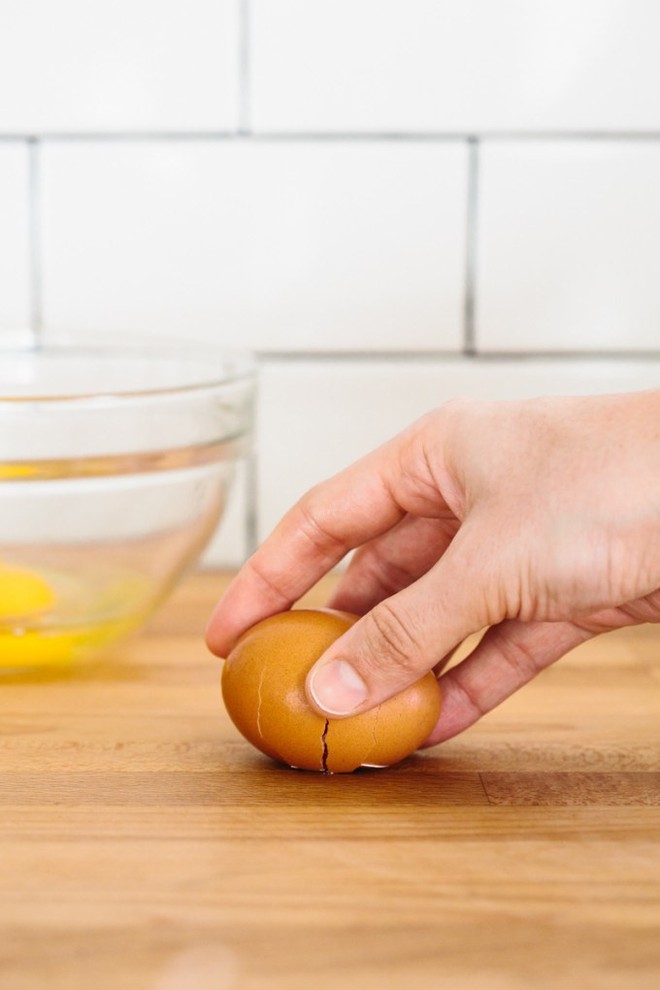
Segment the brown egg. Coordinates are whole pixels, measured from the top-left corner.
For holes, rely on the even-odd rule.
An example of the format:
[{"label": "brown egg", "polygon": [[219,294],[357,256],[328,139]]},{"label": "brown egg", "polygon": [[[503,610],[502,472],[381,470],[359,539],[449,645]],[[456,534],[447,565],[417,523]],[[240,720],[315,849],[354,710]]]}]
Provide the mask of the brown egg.
[{"label": "brown egg", "polygon": [[417,749],[436,724],[440,710],[440,690],[433,674],[429,673],[415,684],[371,711],[342,719],[324,719],[308,705],[304,688],[307,673],[324,651],[357,620],[357,616],[330,610],[293,610],[267,618],[243,634],[225,662],[222,678],[223,697],[229,714],[239,731],[257,748],[270,757],[296,768],[328,772],[350,772],[361,766],[388,766],[400,761]]}]

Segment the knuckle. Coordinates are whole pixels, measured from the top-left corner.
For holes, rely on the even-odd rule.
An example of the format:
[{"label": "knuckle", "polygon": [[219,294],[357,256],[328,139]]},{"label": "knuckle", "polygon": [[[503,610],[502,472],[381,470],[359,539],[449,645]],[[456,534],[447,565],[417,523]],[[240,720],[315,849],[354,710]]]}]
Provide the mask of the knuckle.
[{"label": "knuckle", "polygon": [[465,423],[470,423],[479,417],[483,417],[488,414],[489,403],[483,400],[459,396],[446,400],[438,407],[437,412],[448,426],[456,428]]},{"label": "knuckle", "polygon": [[461,396],[457,396],[446,400],[440,404],[438,408],[439,412],[447,416],[463,414],[466,410],[470,410],[474,406],[475,400]]},{"label": "knuckle", "polygon": [[411,625],[401,613],[400,609],[385,601],[376,606],[365,618],[369,655],[368,662],[377,672],[392,675],[393,672],[418,675],[420,649],[412,630]]},{"label": "knuckle", "polygon": [[478,691],[468,680],[463,680],[457,677],[451,681],[451,686],[453,691],[458,697],[463,711],[467,718],[465,728],[468,724],[472,724],[488,713],[488,706],[485,704]]},{"label": "knuckle", "polygon": [[262,592],[280,608],[285,609],[291,605],[292,601],[291,593],[286,576],[271,576],[256,556],[252,556],[245,564],[245,569],[255,577]]},{"label": "knuckle", "polygon": [[324,513],[317,502],[314,489],[298,503],[299,515],[299,532],[307,542],[311,544],[314,550],[318,553],[333,560],[338,556],[344,556],[350,548],[344,540],[332,531],[332,527],[329,522],[324,519]]},{"label": "knuckle", "polygon": [[373,585],[377,585],[384,596],[390,596],[409,586],[415,578],[415,574],[406,568],[389,559],[384,555],[374,550],[365,552],[360,562],[367,582]]},{"label": "knuckle", "polygon": [[540,668],[536,652],[530,644],[523,638],[517,638],[503,635],[498,645],[499,653],[505,665],[513,670],[516,675],[516,680],[526,682],[538,674]]}]

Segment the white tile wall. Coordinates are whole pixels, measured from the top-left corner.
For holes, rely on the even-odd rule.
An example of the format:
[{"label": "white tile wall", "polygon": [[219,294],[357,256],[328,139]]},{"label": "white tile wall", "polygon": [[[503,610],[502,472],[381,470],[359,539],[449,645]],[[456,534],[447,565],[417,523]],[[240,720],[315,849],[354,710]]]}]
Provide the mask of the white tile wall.
[{"label": "white tile wall", "polygon": [[260,468],[260,492],[259,503],[260,539],[267,535],[285,511],[310,487],[340,470],[446,400],[460,395],[478,398],[505,399],[547,395],[594,394],[660,387],[660,361],[540,361],[475,362],[467,359],[428,359],[405,361],[372,361],[359,364],[333,360],[267,364],[262,370],[257,439]]},{"label": "white tile wall", "polygon": [[24,133],[93,131],[182,131],[231,129],[236,126],[238,102],[238,0],[19,0],[5,0],[0,10],[0,130]]},{"label": "white tile wall", "polygon": [[43,152],[44,313],[47,327],[91,328],[104,332],[129,329],[208,336],[265,350],[457,350],[461,348],[464,278],[467,154],[465,144],[335,143],[289,144],[197,141],[186,143],[47,143]]},{"label": "white tile wall", "polygon": [[0,332],[26,325],[29,319],[29,251],[28,234],[29,226],[28,203],[28,150],[26,145],[12,142],[0,142]]},{"label": "white tile wall", "polygon": [[660,349],[660,145],[656,142],[486,142],[481,153],[476,339],[481,350],[561,350]]},{"label": "white tile wall", "polygon": [[[67,328],[106,336],[133,331],[197,337],[257,348],[266,355],[258,420],[260,529],[263,536],[296,497],[448,396],[609,391],[660,385],[660,179],[660,4],[653,0],[213,0],[24,0],[0,3],[0,331],[32,322],[38,332]],[[237,564],[246,553],[246,508],[255,494],[243,472],[206,563]],[[622,350],[641,357],[625,363],[613,355]],[[28,182],[28,135],[35,169]]]},{"label": "white tile wall", "polygon": [[249,293],[252,324],[248,338],[262,349],[336,350],[460,349],[462,337],[467,169],[467,151],[464,144],[324,143],[307,144],[257,145],[250,221],[252,234],[246,266],[250,275]]},{"label": "white tile wall", "polygon": [[652,0],[443,0],[252,0],[252,119],[257,130],[344,131],[436,130],[457,132],[499,130],[657,130],[660,126],[660,60],[658,56],[660,5]]},{"label": "white tile wall", "polygon": [[44,315],[46,329],[72,329],[104,334],[132,331],[216,337],[222,342],[231,343],[238,315],[235,288],[240,285],[244,232],[236,192],[244,151],[234,143],[134,141],[130,142],[45,143],[41,158]]}]

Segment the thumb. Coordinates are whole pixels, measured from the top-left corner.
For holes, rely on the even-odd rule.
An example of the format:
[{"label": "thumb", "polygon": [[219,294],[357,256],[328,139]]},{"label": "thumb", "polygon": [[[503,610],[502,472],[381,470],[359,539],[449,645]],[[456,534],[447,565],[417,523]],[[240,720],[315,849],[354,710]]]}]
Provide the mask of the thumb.
[{"label": "thumb", "polygon": [[502,597],[497,593],[492,566],[483,566],[486,555],[495,562],[495,554],[485,555],[483,541],[477,539],[477,531],[463,527],[456,536],[443,556],[425,575],[407,588],[378,604],[330,646],[310,670],[305,684],[309,701],[318,712],[326,716],[341,717],[367,711],[402,691],[423,676],[469,635],[503,618],[499,607]]}]

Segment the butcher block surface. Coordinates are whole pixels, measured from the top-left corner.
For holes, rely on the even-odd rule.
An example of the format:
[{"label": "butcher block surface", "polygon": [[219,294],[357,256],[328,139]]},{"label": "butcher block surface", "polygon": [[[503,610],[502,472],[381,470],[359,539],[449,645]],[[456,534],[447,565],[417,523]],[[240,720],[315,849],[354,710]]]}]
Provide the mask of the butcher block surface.
[{"label": "butcher block surface", "polygon": [[[654,988],[660,981],[660,627],[647,626],[606,635],[582,646],[463,735],[391,769],[330,776],[287,769],[264,758],[239,736],[224,711],[219,690],[220,663],[203,646],[204,623],[228,576],[207,574],[189,577],[143,634],[118,647],[101,662],[68,674],[5,676],[0,680],[0,987],[4,990],[243,990],[357,988],[520,990],[532,988]],[[307,604],[324,604],[332,578],[309,594]]]}]

